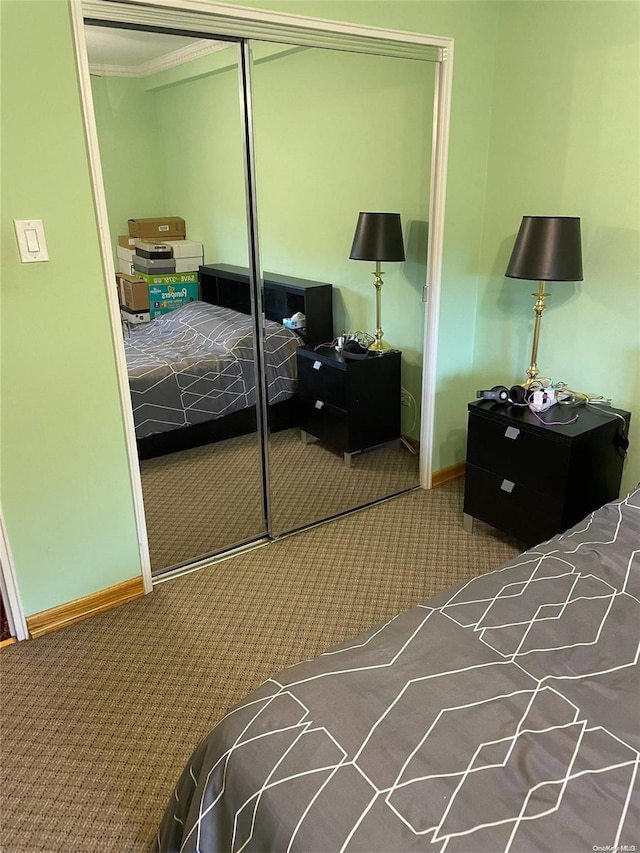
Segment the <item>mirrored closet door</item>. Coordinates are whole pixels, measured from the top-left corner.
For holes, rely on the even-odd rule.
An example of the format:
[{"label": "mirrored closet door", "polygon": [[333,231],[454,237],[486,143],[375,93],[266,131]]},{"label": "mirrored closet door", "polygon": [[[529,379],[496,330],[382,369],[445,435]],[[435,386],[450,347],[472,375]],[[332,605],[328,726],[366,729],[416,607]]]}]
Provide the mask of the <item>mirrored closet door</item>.
[{"label": "mirrored closet door", "polygon": [[[435,64],[371,52],[353,52],[273,42],[215,39],[86,21],[93,98],[121,314],[152,569],[155,575],[268,536],[274,537],[417,487],[426,267]],[[371,249],[371,225],[382,228],[383,249]]]},{"label": "mirrored closet door", "polygon": [[[94,107],[115,265],[118,272],[124,343],[135,426],[152,571],[156,573],[250,541],[266,534],[263,463],[256,375],[256,324],[252,293],[245,278],[235,279],[232,270],[249,266],[243,116],[240,95],[238,43],[139,30],[86,25]],[[226,263],[229,275],[220,279],[200,273],[214,262]]]},{"label": "mirrored closet door", "polygon": [[[269,413],[269,489],[271,532],[276,535],[418,486],[419,464],[415,440],[419,435],[424,319],[423,291],[425,274],[435,68],[433,63],[389,56],[252,41],[252,96],[260,253],[265,279],[265,305],[280,299],[286,314],[302,338],[296,359],[298,422],[287,430]],[[382,351],[366,350],[376,332],[375,260],[368,250],[361,261],[349,258],[361,211],[396,215],[363,218],[362,227],[383,227],[380,238],[396,241],[392,261],[385,247],[379,256],[382,273],[381,303]],[[270,291],[268,280],[288,278],[291,287]],[[350,351],[344,340],[357,335],[362,346]]]}]

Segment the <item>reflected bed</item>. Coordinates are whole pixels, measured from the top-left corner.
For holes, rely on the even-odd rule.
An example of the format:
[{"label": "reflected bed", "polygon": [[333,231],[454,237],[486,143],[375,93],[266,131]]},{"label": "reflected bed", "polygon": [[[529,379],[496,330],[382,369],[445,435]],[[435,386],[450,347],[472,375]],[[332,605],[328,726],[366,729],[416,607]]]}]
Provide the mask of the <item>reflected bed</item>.
[{"label": "reflected bed", "polygon": [[158,835],[159,850],[212,851],[438,851],[442,853],[514,851],[586,851],[639,843],[639,751],[637,662],[640,631],[640,489],[592,514],[578,526],[526,552],[499,569],[455,587],[348,643],[275,675],[229,713],[199,745],[188,762],[167,807]]},{"label": "reflected bed", "polygon": [[[223,419],[228,423],[241,424],[248,419],[255,429],[256,389],[252,318],[229,308],[202,302],[192,302],[144,325],[135,326],[125,338],[125,350],[138,448],[144,448],[146,439]],[[266,321],[264,332],[265,361],[269,406],[293,399],[296,392],[296,349],[302,342],[294,332],[273,321]],[[231,434],[239,434],[244,430],[232,428]],[[235,419],[226,420],[235,414]]]}]

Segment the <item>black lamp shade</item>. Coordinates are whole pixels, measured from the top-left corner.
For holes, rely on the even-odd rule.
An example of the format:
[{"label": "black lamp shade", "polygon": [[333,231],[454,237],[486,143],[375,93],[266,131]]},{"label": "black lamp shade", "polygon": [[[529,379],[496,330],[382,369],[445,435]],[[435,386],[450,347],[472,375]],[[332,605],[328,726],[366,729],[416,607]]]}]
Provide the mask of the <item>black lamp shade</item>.
[{"label": "black lamp shade", "polygon": [[360,212],[352,247],[349,258],[357,260],[382,261],[405,261],[405,256],[401,224],[400,213]]},{"label": "black lamp shade", "polygon": [[524,216],[522,220],[505,276],[521,279],[544,281],[583,281],[580,223],[580,217],[546,217]]}]

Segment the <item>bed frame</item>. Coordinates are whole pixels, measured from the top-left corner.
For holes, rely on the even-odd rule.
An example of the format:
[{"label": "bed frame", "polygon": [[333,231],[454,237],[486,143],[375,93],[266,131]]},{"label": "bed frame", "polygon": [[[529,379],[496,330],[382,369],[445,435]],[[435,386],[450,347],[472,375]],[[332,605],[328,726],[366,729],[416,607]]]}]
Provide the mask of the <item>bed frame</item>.
[{"label": "bed frame", "polygon": [[[283,324],[283,319],[299,311],[305,315],[307,323],[305,328],[297,330],[304,344],[314,346],[333,339],[332,301],[332,284],[264,273],[264,311],[266,319]],[[253,406],[212,420],[189,426],[154,434],[137,440],[138,457],[142,460],[172,453],[251,433],[257,430],[257,409]],[[199,294],[202,301],[232,309],[248,315],[251,313],[250,278],[248,268],[231,265],[222,264],[201,266],[199,270]],[[268,407],[268,428],[271,433],[299,426],[299,408],[297,396]]]}]

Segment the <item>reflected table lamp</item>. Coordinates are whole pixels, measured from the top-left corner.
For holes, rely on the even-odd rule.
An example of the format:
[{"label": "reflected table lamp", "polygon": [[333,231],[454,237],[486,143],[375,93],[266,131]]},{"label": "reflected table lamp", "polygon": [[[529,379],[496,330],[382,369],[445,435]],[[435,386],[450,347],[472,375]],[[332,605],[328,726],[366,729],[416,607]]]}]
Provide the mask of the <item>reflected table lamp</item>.
[{"label": "reflected table lamp", "polygon": [[360,212],[349,259],[375,261],[374,284],[376,291],[376,323],[375,340],[368,349],[379,352],[389,348],[387,344],[382,342],[383,332],[381,326],[381,301],[382,273],[380,265],[382,261],[393,262],[403,262],[405,258],[400,213]]},{"label": "reflected table lamp", "polygon": [[523,216],[505,275],[514,278],[539,281],[538,291],[532,294],[536,299],[534,310],[535,315],[531,361],[523,387],[529,387],[538,377],[537,357],[542,313],[545,309],[545,298],[549,295],[545,291],[544,283],[548,281],[583,281],[580,224],[580,217],[559,217]]}]

